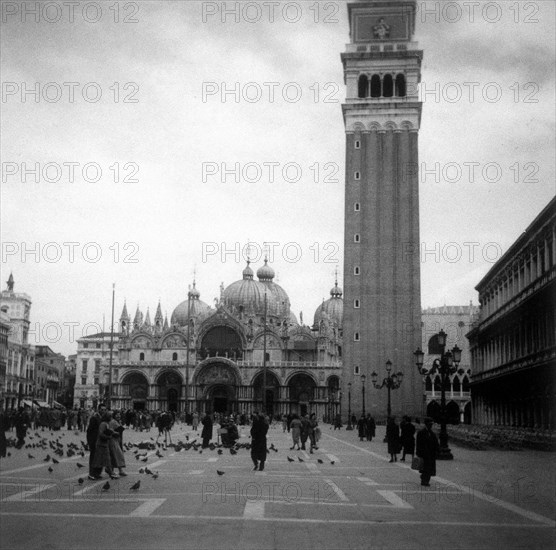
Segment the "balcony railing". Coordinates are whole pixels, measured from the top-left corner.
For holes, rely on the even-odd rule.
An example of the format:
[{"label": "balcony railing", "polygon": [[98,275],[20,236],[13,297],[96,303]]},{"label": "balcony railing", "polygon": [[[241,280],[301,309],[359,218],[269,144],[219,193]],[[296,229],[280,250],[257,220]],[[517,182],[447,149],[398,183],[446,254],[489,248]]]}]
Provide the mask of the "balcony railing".
[{"label": "balcony railing", "polygon": [[364,43],[346,44],[346,53],[378,53],[389,52],[412,51],[417,51],[420,49],[417,42],[384,42],[380,43]]}]

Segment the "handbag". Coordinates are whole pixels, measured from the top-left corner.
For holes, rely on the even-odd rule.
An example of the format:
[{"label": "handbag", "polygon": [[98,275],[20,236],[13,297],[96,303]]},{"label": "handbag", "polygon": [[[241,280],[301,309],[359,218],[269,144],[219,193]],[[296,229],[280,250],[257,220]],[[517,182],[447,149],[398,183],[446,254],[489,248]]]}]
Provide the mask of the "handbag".
[{"label": "handbag", "polygon": [[423,458],[416,456],[414,456],[412,460],[411,467],[412,470],[418,470],[418,471],[422,470],[424,463],[424,462]]}]

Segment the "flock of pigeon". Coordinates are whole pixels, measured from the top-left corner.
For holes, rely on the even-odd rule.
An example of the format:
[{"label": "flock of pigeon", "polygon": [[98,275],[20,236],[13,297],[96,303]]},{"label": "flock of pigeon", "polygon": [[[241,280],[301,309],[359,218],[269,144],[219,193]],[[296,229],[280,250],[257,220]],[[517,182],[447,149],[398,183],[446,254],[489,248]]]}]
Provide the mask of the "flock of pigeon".
[{"label": "flock of pigeon", "polygon": [[[160,450],[165,451],[172,447],[175,452],[193,451],[202,454],[204,450],[217,451],[217,455],[222,455],[225,448],[233,455],[237,455],[240,449],[251,450],[251,444],[237,442],[231,447],[224,447],[221,443],[210,443],[208,447],[203,448],[201,443],[194,439],[190,441],[186,434],[184,442],[180,440],[176,443],[163,444],[155,441],[152,437],[150,441],[144,441],[137,443],[124,443],[123,446],[125,451],[132,451],[136,460],[144,463],[148,462],[148,451],[155,450],[154,456],[158,458],[164,457]],[[80,455],[85,458],[85,452],[89,450],[87,443],[81,440],[79,445],[70,441],[64,445],[61,440],[61,435],[54,440],[45,438],[36,432],[28,438],[34,441],[25,445],[26,449],[47,451],[47,455],[41,461],[49,463],[48,472],[53,474],[54,470],[53,465],[57,465],[60,461],[52,455],[69,458]],[[139,468],[139,473],[150,475],[154,480],[159,477],[158,471],[154,472],[146,466]],[[130,490],[137,491],[141,485],[140,479],[131,486]],[[267,453],[273,452],[277,453],[278,449],[271,443],[267,450]],[[112,485],[107,481],[102,487],[102,491],[108,491]],[[295,462],[295,458],[286,455],[288,463]],[[82,463],[76,462],[77,470],[86,466]],[[226,473],[221,470],[215,470],[220,477]],[[28,459],[37,459],[34,455],[28,452]],[[80,477],[77,482],[82,485],[86,479]],[[303,458],[297,456],[298,462],[306,462]],[[323,464],[323,460],[318,457],[317,462]],[[330,461],[331,465],[335,465],[335,461]],[[50,436],[54,436],[54,432],[50,432]]]}]

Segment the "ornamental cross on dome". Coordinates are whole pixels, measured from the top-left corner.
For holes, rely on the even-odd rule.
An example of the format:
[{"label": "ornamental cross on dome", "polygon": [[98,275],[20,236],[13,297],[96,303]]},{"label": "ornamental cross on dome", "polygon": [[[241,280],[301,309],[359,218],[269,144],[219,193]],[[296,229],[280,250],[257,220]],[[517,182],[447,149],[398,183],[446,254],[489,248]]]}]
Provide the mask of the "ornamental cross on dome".
[{"label": "ornamental cross on dome", "polygon": [[390,37],[390,25],[386,24],[384,18],[380,18],[377,24],[373,28],[373,34],[374,38],[379,39],[385,39]]}]

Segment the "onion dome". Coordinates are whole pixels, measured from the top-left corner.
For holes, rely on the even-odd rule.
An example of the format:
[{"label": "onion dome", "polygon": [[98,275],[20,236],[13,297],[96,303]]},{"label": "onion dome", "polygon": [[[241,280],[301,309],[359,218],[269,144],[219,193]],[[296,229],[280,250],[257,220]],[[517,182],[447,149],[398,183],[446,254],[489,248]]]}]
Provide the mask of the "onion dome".
[{"label": "onion dome", "polygon": [[257,271],[257,276],[260,282],[272,282],[275,276],[274,270],[268,264],[267,257],[264,261],[264,266],[260,267]]},{"label": "onion dome", "polygon": [[200,292],[196,289],[196,285],[194,281],[193,286],[188,292],[188,299],[180,303],[174,310],[171,316],[171,323],[172,325],[176,324],[180,326],[187,326],[188,322],[188,310],[189,312],[189,318],[194,319],[205,317],[207,315],[211,312],[210,306],[204,302],[200,300]]},{"label": "onion dome", "polygon": [[243,278],[231,284],[223,290],[221,300],[224,305],[231,309],[248,314],[264,315],[265,292],[267,295],[267,310],[269,314],[275,306],[275,297],[263,283],[253,279],[253,272],[249,265],[249,260],[247,266],[243,271]]},{"label": "onion dome", "polygon": [[342,290],[338,285],[337,280],[330,292],[331,298],[323,302],[316,310],[314,318],[314,326],[318,328],[319,323],[323,318],[327,317],[341,328],[343,319],[343,305]]}]

